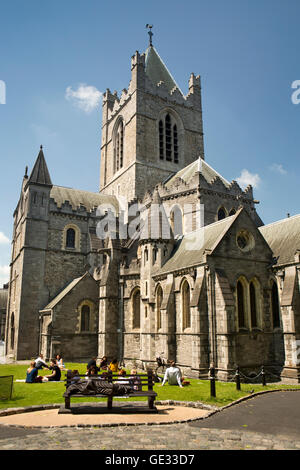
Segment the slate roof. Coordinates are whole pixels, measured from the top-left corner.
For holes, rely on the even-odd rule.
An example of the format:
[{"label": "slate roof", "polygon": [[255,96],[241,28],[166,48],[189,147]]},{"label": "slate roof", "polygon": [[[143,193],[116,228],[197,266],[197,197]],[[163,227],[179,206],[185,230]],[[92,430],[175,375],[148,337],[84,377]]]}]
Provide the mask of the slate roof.
[{"label": "slate roof", "polygon": [[40,150],[40,151],[28,181],[28,183],[49,185],[51,186],[52,184],[50,176],[47,165],[45,159],[43,151],[41,145]]},{"label": "slate roof", "polygon": [[206,226],[202,227],[197,230],[185,235],[178,240],[176,244],[175,249],[171,257],[155,275],[162,274],[175,271],[179,269],[189,267],[201,265],[204,262],[205,252],[207,250],[213,251],[222,239],[242,210],[241,208],[237,213],[222,220]]},{"label": "slate roof", "polygon": [[68,293],[72,291],[77,284],[87,276],[89,276],[93,279],[89,272],[86,272],[83,276],[76,278],[67,285],[50,303],[40,311],[48,311],[53,309]]},{"label": "slate roof", "polygon": [[274,255],[277,259],[277,265],[284,265],[296,262],[294,256],[297,250],[300,250],[300,214],[293,216],[258,228],[269,245]]},{"label": "slate roof", "polygon": [[230,186],[230,183],[224,178],[205,161],[202,159],[198,159],[193,162],[187,166],[180,170],[168,180],[165,185],[168,189],[174,182],[177,177],[181,178],[184,182],[188,184],[189,182],[197,172],[200,172],[208,183],[211,183],[214,178],[219,177],[225,186],[228,187]]},{"label": "slate roof", "polygon": [[145,64],[145,70],[146,74],[155,86],[161,81],[163,81],[169,93],[176,87],[182,93],[180,89],[172,76],[161,58],[156,50],[153,46],[149,46],[146,51]]},{"label": "slate roof", "polygon": [[71,205],[73,210],[77,210],[80,206],[84,206],[87,211],[90,211],[96,208],[100,205],[103,205],[103,210],[110,205],[114,207],[118,212],[118,202],[115,196],[105,195],[98,193],[91,192],[70,188],[59,186],[54,185],[51,190],[50,197],[54,199],[58,207],[61,207],[65,201],[69,201],[70,205]]}]

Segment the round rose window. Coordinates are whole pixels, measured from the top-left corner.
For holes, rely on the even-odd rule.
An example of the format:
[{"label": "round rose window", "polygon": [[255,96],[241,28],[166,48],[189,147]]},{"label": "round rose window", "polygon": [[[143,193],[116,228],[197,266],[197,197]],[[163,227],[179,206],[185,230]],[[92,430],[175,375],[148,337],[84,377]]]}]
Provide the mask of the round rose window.
[{"label": "round rose window", "polygon": [[245,230],[241,230],[237,235],[236,242],[241,251],[247,251],[251,250],[254,246],[254,239],[253,235],[249,232]]}]

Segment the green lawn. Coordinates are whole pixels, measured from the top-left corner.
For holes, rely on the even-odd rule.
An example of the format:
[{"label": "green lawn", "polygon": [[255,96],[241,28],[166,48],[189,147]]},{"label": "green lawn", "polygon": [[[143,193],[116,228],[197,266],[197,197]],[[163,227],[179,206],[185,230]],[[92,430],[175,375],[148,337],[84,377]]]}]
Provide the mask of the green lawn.
[{"label": "green lawn", "polygon": [[[190,385],[182,388],[166,385],[162,387],[157,383],[154,388],[158,395],[157,400],[199,401],[205,403],[218,406],[224,406],[244,396],[249,395],[251,390],[258,391],[265,390],[291,388],[300,388],[300,385],[294,386],[279,384],[271,384],[264,387],[262,385],[250,384],[241,384],[242,391],[237,391],[234,383],[216,382],[216,398],[210,398],[210,384],[208,380],[189,379]],[[0,365],[0,376],[14,375],[13,396],[11,400],[0,400],[0,409],[16,407],[22,407],[36,405],[40,405],[64,402],[63,394],[65,390],[64,383],[53,383],[30,384],[15,382],[16,379],[25,379],[28,365]],[[80,373],[84,374],[86,370],[86,364],[67,363],[66,367],[70,369],[77,369]],[[102,401],[107,399],[87,397],[86,400],[73,397],[71,402],[96,401]],[[46,370],[42,370],[40,375],[46,375],[50,372]],[[64,379],[65,372],[62,372],[62,379]],[[125,399],[137,401],[138,397],[134,399]],[[145,400],[142,397],[138,400]]]}]

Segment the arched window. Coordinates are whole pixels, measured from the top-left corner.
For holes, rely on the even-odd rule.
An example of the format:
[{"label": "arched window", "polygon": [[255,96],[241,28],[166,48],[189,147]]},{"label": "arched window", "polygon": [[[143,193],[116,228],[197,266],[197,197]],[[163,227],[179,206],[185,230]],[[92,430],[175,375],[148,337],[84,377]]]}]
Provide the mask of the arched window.
[{"label": "arched window", "polygon": [[280,310],[279,301],[278,290],[277,286],[275,282],[272,282],[271,297],[272,315],[273,323],[273,328],[280,327]]},{"label": "arched window", "polygon": [[220,220],[227,218],[226,217],[226,212],[224,208],[222,206],[218,211],[217,217],[219,221]]},{"label": "arched window", "polygon": [[153,256],[152,260],[153,264],[155,264],[157,260],[157,258],[158,250],[156,246],[153,248]]},{"label": "arched window", "polygon": [[163,291],[161,286],[159,285],[156,292],[156,316],[157,330],[161,329],[162,325],[162,317],[161,308],[163,297]]},{"label": "arched window", "polygon": [[115,131],[114,140],[114,168],[115,172],[119,170],[119,169],[123,167],[124,145],[124,123],[122,118],[119,122]]},{"label": "arched window", "polygon": [[66,236],[66,247],[69,248],[75,248],[75,241],[76,237],[75,230],[73,228],[69,228],[67,231]]},{"label": "arched window", "polygon": [[257,317],[257,299],[256,288],[253,282],[251,280],[250,285],[250,304],[251,322],[251,326],[252,328],[258,326]]},{"label": "arched window", "polygon": [[145,265],[148,260],[148,248],[146,247],[144,251],[144,263]]},{"label": "arched window", "polygon": [[242,282],[238,280],[237,285],[237,299],[238,319],[238,324],[239,328],[241,328],[246,327],[245,314],[246,316],[245,301],[245,297],[244,286]]},{"label": "arched window", "polygon": [[191,323],[190,302],[190,290],[189,283],[185,280],[182,285],[182,313],[183,325],[183,329],[189,328],[191,327]]},{"label": "arched window", "polygon": [[81,327],[81,331],[85,332],[86,331],[90,331],[90,309],[89,305],[83,305],[81,308],[81,324],[80,322]]},{"label": "arched window", "polygon": [[229,213],[229,216],[231,216],[235,214],[236,212],[236,210],[232,208]]},{"label": "arched window", "polygon": [[173,116],[168,112],[164,117],[164,119],[160,119],[158,124],[159,140],[159,158],[162,160],[172,161],[177,164],[179,160],[179,149],[178,128],[177,124]]},{"label": "arched window", "polygon": [[14,314],[13,312],[11,316],[10,333],[10,343],[11,349],[14,349],[15,335],[15,325]]},{"label": "arched window", "polygon": [[140,328],[140,289],[138,288],[133,292],[132,299],[132,303],[133,321],[133,329],[137,329]]},{"label": "arched window", "polygon": [[170,217],[170,224],[173,236],[176,238],[183,235],[183,225],[182,214],[180,209],[177,205],[171,210]]}]

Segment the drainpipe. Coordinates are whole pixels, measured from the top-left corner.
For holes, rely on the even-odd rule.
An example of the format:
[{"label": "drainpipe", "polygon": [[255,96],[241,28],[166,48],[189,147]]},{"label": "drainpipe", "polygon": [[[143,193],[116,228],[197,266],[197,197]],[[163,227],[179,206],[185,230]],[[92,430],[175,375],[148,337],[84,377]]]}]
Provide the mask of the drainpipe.
[{"label": "drainpipe", "polygon": [[124,320],[124,300],[123,302],[124,294],[124,280],[120,278],[120,271],[119,272],[119,279],[120,279],[119,284],[119,323],[118,334],[119,338],[118,345],[118,349],[119,361],[123,360],[124,351],[123,330],[124,324],[123,326]]},{"label": "drainpipe", "polygon": [[210,342],[209,349],[209,356],[210,366],[215,367],[217,366],[217,356],[216,333],[216,316],[215,293],[215,272],[210,268],[209,275],[210,298],[209,333],[209,338]]}]

